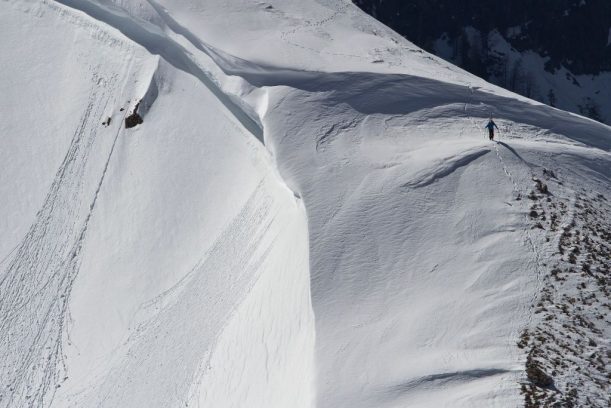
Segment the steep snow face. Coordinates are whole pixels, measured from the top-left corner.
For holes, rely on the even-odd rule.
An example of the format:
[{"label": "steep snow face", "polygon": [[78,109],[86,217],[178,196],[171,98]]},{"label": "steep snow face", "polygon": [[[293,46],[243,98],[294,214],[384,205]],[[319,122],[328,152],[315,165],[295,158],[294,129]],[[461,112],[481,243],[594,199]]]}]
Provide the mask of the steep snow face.
[{"label": "steep snow face", "polygon": [[[608,195],[608,170],[598,166],[592,171],[588,162],[609,161],[609,153],[595,148],[583,149],[568,140],[569,135],[587,136],[578,129],[588,121],[543,108],[550,117],[561,115],[563,134],[542,135],[539,127],[497,118],[502,142],[490,143],[482,132],[488,110],[497,109],[496,116],[509,119],[526,108],[521,103],[466,89],[461,92],[447,84],[407,77],[377,82],[369,75],[346,75],[331,86],[327,81],[307,85],[316,92],[293,90],[290,96],[270,97],[270,113],[265,121],[283,174],[304,197],[310,224],[312,291],[317,331],[317,358],[319,381],[318,407],[440,406],[514,406],[519,404],[519,382],[523,380],[523,358],[516,346],[518,333],[534,323],[530,303],[538,297],[542,277],[547,274],[546,257],[550,255],[542,229],[536,229],[528,216],[532,202],[528,198],[533,176],[541,173],[543,166],[564,173],[576,169],[590,173],[588,184]],[[608,148],[609,132],[604,126],[594,125],[590,141]],[[561,151],[581,157],[567,166],[547,158]],[[533,107],[529,119],[549,129],[554,125]],[[318,107],[314,114],[300,115],[299,106]],[[427,92],[414,90],[425,82]]]},{"label": "steep snow face", "polygon": [[[169,407],[199,402],[212,406],[284,406],[295,396],[303,407],[312,406],[314,331],[309,289],[307,226],[303,207],[277,175],[268,152],[245,126],[230,100],[217,97],[218,90],[153,55],[104,23],[57,4],[17,2],[3,5],[2,22],[5,27],[2,56],[14,82],[3,81],[3,112],[14,112],[2,125],[1,151],[5,165],[2,176],[2,260],[1,269],[0,406],[92,406]],[[142,97],[139,109],[145,123],[133,129],[125,129],[123,121]],[[14,47],[24,41],[33,47]]]},{"label": "steep snow face", "polygon": [[[180,75],[168,81],[161,70],[158,81],[161,85],[160,95],[144,120],[117,156],[121,170],[110,173],[97,210],[100,217],[93,219],[82,261],[83,275],[75,285],[70,306],[75,323],[69,338],[75,346],[67,356],[74,385],[67,381],[57,399],[59,406],[74,402],[79,406],[170,406],[197,401],[219,407],[235,398],[235,404],[284,406],[287,398],[283,393],[261,393],[261,389],[283,390],[287,395],[298,395],[306,407],[311,396],[313,333],[308,280],[307,233],[303,209],[275,175],[267,155],[256,139],[249,135],[228,114],[218,107],[218,103],[195,79]],[[100,302],[113,306],[97,313],[104,325],[91,320],[91,312]],[[70,394],[71,386],[89,390],[77,400]],[[201,97],[180,97],[187,89],[198,90]],[[233,384],[231,396],[217,388]],[[113,333],[106,343],[92,340]],[[269,360],[263,357],[268,349],[277,350]],[[164,94],[167,87],[178,91],[175,96]],[[99,252],[114,254],[100,260]],[[171,121],[161,112],[174,112]],[[249,336],[234,336],[243,329]],[[105,360],[113,356],[110,370]],[[251,353],[261,358],[247,358]],[[82,355],[81,346],[89,351]]]},{"label": "steep snow face", "polygon": [[[1,153],[8,169],[0,177],[2,225],[9,231],[0,243],[1,371],[1,406],[162,406],[275,407],[518,406],[527,353],[516,346],[523,330],[539,324],[533,310],[553,252],[546,232],[532,224],[529,192],[544,166],[572,183],[557,185],[562,197],[574,197],[577,185],[608,195],[611,131],[607,126],[539,104],[486,83],[418,49],[344,1],[158,1],[76,1],[40,2],[16,0],[4,3],[1,18],[9,40],[0,44],[10,75],[21,82],[0,81],[12,101],[1,108],[14,114],[2,126]],[[499,126],[500,143],[487,141],[482,128],[491,114]],[[122,120],[137,107],[145,122],[126,130]],[[30,122],[32,100],[39,101],[39,120]],[[36,53],[12,47],[25,37]]]}]

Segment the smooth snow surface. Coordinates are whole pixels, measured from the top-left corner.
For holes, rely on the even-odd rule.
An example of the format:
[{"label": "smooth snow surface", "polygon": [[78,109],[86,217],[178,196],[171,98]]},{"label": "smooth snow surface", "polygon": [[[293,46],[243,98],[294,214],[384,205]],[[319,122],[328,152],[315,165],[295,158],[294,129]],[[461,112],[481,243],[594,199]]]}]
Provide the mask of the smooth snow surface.
[{"label": "smooth snow surface", "polygon": [[[523,329],[537,323],[532,307],[547,267],[544,234],[530,225],[528,199],[533,173],[545,167],[593,191],[609,194],[611,128],[529,100],[493,86],[421,50],[344,1],[148,0],[11,0],[0,3],[2,79],[0,135],[0,352],[0,407],[512,407],[521,404],[520,381],[524,381],[524,352],[515,346]],[[482,129],[491,114],[501,129],[499,143],[488,141]],[[124,121],[139,101],[143,124],[125,130]]]}]

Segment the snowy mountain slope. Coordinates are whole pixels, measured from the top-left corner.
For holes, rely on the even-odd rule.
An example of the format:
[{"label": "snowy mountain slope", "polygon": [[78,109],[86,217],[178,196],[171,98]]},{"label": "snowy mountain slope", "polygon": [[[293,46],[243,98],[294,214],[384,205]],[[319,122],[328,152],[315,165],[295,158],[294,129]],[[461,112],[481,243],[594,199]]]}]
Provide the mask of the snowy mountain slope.
[{"label": "snowy mountain slope", "polygon": [[[20,86],[4,81],[15,117],[2,127],[6,169],[0,188],[9,193],[23,189],[24,195],[2,195],[2,220],[11,232],[2,241],[2,349],[2,406],[174,406],[194,403],[206,406],[518,406],[527,353],[517,345],[524,330],[541,324],[533,310],[550,271],[547,259],[556,256],[548,242],[552,230],[534,229],[527,197],[544,166],[562,178],[556,196],[575,196],[578,184],[608,196],[610,127],[527,100],[488,84],[412,46],[344,1],[254,3],[242,1],[177,2],[99,1],[23,2],[4,2],[2,17],[13,44],[26,37],[47,65],[34,63],[29,52],[5,45],[1,57],[12,62],[12,77],[23,78]],[[33,125],[32,153],[21,150],[27,111],[17,108],[39,98],[41,119]],[[487,142],[481,129],[490,113],[499,119],[501,144]],[[122,123],[140,98],[144,124],[125,130]],[[601,388],[594,383],[586,395],[599,404]],[[60,44],[60,52],[44,52],[52,40]],[[56,70],[47,78],[49,63],[76,71]],[[597,344],[608,349],[603,332]]]},{"label": "snowy mountain slope", "polygon": [[[70,122],[72,113],[78,114],[74,125],[65,126],[76,136],[37,130],[41,143],[64,143],[65,158],[39,155],[26,167],[20,160],[19,142],[28,136],[15,121],[3,135],[3,152],[11,153],[6,161],[11,179],[2,182],[3,187],[13,182],[30,192],[51,190],[31,201],[27,207],[12,203],[8,194],[1,209],[19,212],[2,216],[26,231],[3,239],[5,257],[13,244],[18,246],[2,263],[2,406],[46,406],[53,400],[55,406],[170,406],[203,392],[210,404],[215,395],[225,404],[228,394],[220,392],[228,377],[237,382],[235,364],[250,378],[231,391],[238,404],[285,406],[282,390],[308,404],[312,365],[313,331],[308,280],[307,238],[304,211],[275,174],[268,154],[219,99],[195,78],[177,71],[136,45],[81,14],[53,5],[35,5],[25,14],[18,6],[7,11],[16,28],[11,44],[24,37],[75,39],[71,46],[76,54],[88,52],[86,62],[95,64],[95,53],[105,62],[93,72],[95,82],[80,81],[78,92],[54,94],[46,85],[47,78],[23,72],[41,94],[39,109],[43,118],[56,115]],[[211,350],[223,348],[234,326],[261,335],[244,343],[243,354],[262,355],[267,348],[276,351],[267,361],[241,358],[215,365]],[[157,97],[140,127],[124,130],[123,118],[150,86],[157,88]],[[26,63],[28,57],[16,49],[4,54],[10,60]],[[108,93],[96,81],[117,76]],[[54,112],[55,97],[68,107]],[[13,104],[26,103],[15,89]],[[252,317],[271,309],[263,322]],[[277,392],[262,393],[260,381]],[[214,378],[196,388],[199,378]],[[63,89],[71,89],[69,71]],[[39,25],[34,13],[50,24]],[[54,34],[54,26],[64,27],[66,31]],[[67,51],[54,57],[72,59]],[[100,124],[112,115],[110,127]],[[172,111],[173,121],[160,112]],[[44,203],[36,215],[36,201]],[[140,62],[126,65],[130,58]],[[234,346],[231,354],[240,356]],[[207,106],[203,114],[197,107]]]},{"label": "snowy mountain slope", "polygon": [[[319,406],[514,406],[521,368],[515,350],[515,333],[531,323],[528,306],[537,293],[544,270],[541,233],[530,231],[529,204],[518,197],[526,197],[534,170],[539,167],[522,158],[528,151],[535,150],[534,164],[546,161],[537,150],[536,145],[556,145],[563,137],[548,135],[533,143],[535,128],[503,121],[502,129],[507,129],[507,144],[490,146],[479,129],[487,114],[486,105],[435,102],[427,95],[419,102],[412,92],[409,103],[392,105],[394,111],[358,112],[358,103],[325,103],[325,96],[303,95],[283,99],[275,110],[278,127],[284,129],[275,156],[290,158],[280,166],[304,196],[310,224],[313,304],[316,318],[319,372]],[[318,113],[304,117],[296,113],[302,105],[320,106]],[[590,155],[608,163],[609,155],[596,150]],[[438,83],[436,95],[449,95],[448,86]],[[393,100],[392,88],[379,90],[386,100]],[[363,93],[369,101],[376,101],[375,91]],[[500,117],[511,117],[514,106],[510,106]],[[608,182],[608,170],[601,166],[602,178]],[[265,121],[272,133],[277,128]],[[574,149],[563,143],[565,152]],[[444,391],[433,396],[431,389]],[[333,125],[324,120],[333,117]]]}]

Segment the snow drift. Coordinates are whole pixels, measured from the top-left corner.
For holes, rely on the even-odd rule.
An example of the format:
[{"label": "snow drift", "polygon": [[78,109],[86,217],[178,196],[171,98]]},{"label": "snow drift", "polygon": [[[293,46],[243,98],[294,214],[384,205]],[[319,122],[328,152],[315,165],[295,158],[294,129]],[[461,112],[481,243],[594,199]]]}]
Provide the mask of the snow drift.
[{"label": "snow drift", "polygon": [[[0,107],[9,119],[0,123],[2,171],[0,178],[0,260],[0,406],[160,406],[268,407],[517,406],[527,353],[516,345],[523,330],[539,324],[533,308],[549,269],[545,259],[555,254],[546,231],[533,226],[528,198],[534,176],[549,168],[564,181],[556,192],[571,204],[580,186],[605,194],[609,192],[611,133],[607,126],[533,102],[493,86],[421,51],[346,2],[329,0],[257,3],[245,1],[44,1],[12,0],[1,5],[4,37],[0,50],[7,74],[1,83],[6,97]],[[499,144],[487,141],[481,129],[491,114],[502,129]],[[125,130],[124,119],[137,105],[144,123]]]}]

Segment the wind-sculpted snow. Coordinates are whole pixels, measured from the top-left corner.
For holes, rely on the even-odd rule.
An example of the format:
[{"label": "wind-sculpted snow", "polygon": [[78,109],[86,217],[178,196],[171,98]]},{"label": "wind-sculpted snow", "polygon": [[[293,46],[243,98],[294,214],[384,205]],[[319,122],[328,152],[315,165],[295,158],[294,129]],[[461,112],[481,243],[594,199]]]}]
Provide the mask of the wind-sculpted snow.
[{"label": "wind-sculpted snow", "polygon": [[[11,0],[0,15],[9,43],[26,38],[36,55],[0,43],[0,58],[19,85],[0,79],[19,121],[9,118],[1,152],[12,180],[0,174],[0,190],[24,194],[22,209],[13,195],[0,198],[0,215],[11,219],[1,246],[0,275],[0,406],[101,407],[243,406],[254,407],[507,407],[538,394],[525,370],[544,356],[526,348],[525,332],[543,326],[534,309],[549,279],[554,228],[547,231],[530,197],[534,178],[552,171],[606,196],[609,191],[611,132],[607,126],[536,103],[489,85],[423,52],[343,1],[192,1],[61,0],[56,2]],[[30,143],[40,151],[25,169],[28,114],[13,106],[34,106],[41,118]],[[491,115],[499,126],[496,143],[489,141],[482,127]],[[138,103],[143,122],[127,130],[122,124]],[[574,186],[557,183],[557,197],[572,196]],[[583,399],[600,397],[594,384]],[[46,66],[59,67],[47,75]]]},{"label": "wind-sculpted snow", "polygon": [[474,152],[467,152],[457,157],[447,157],[442,159],[433,167],[434,171],[425,170],[419,174],[411,181],[404,184],[403,187],[423,187],[433,183],[444,177],[446,177],[462,167],[469,165],[472,162],[489,152],[489,149],[482,149]]},{"label": "wind-sculpted snow", "polygon": [[93,18],[115,28],[130,39],[148,50],[151,54],[158,55],[176,68],[192,75],[199,79],[238,119],[251,133],[261,139],[262,131],[254,115],[244,111],[245,107],[238,105],[234,99],[219,88],[219,84],[215,82],[215,77],[209,73],[194,60],[190,56],[188,52],[179,44],[163,34],[158,27],[142,22],[140,24],[131,17],[120,10],[114,11],[89,0],[58,0],[57,2],[89,14]]},{"label": "wind-sculpted snow", "polygon": [[[607,127],[586,119],[536,103],[531,104],[528,115],[524,116],[524,100],[517,101],[505,94],[495,95],[481,90],[479,86],[464,84],[454,84],[412,75],[353,72],[327,73],[270,66],[252,63],[219,50],[204,42],[174,19],[156,2],[149,0],[150,4],[171,31],[186,38],[194,48],[210,59],[226,74],[243,78],[247,83],[257,87],[286,86],[311,92],[335,92],[336,96],[329,98],[329,103],[338,102],[349,104],[361,113],[389,113],[404,114],[445,104],[462,103],[474,105],[470,114],[476,113],[483,119],[491,115],[500,116],[512,121],[540,126],[550,129],[563,136],[607,150],[611,149],[608,138],[601,138],[597,135]],[[82,1],[60,0],[63,4],[85,12],[95,18],[117,29],[153,54],[158,54],[175,67],[196,76],[203,83],[232,111],[248,130],[262,140],[262,133],[260,121],[253,108],[225,89],[220,78],[205,68],[180,44],[163,33],[159,27],[137,21],[119,10],[115,12],[88,0]],[[554,129],[558,120],[564,121],[562,128]]]}]

